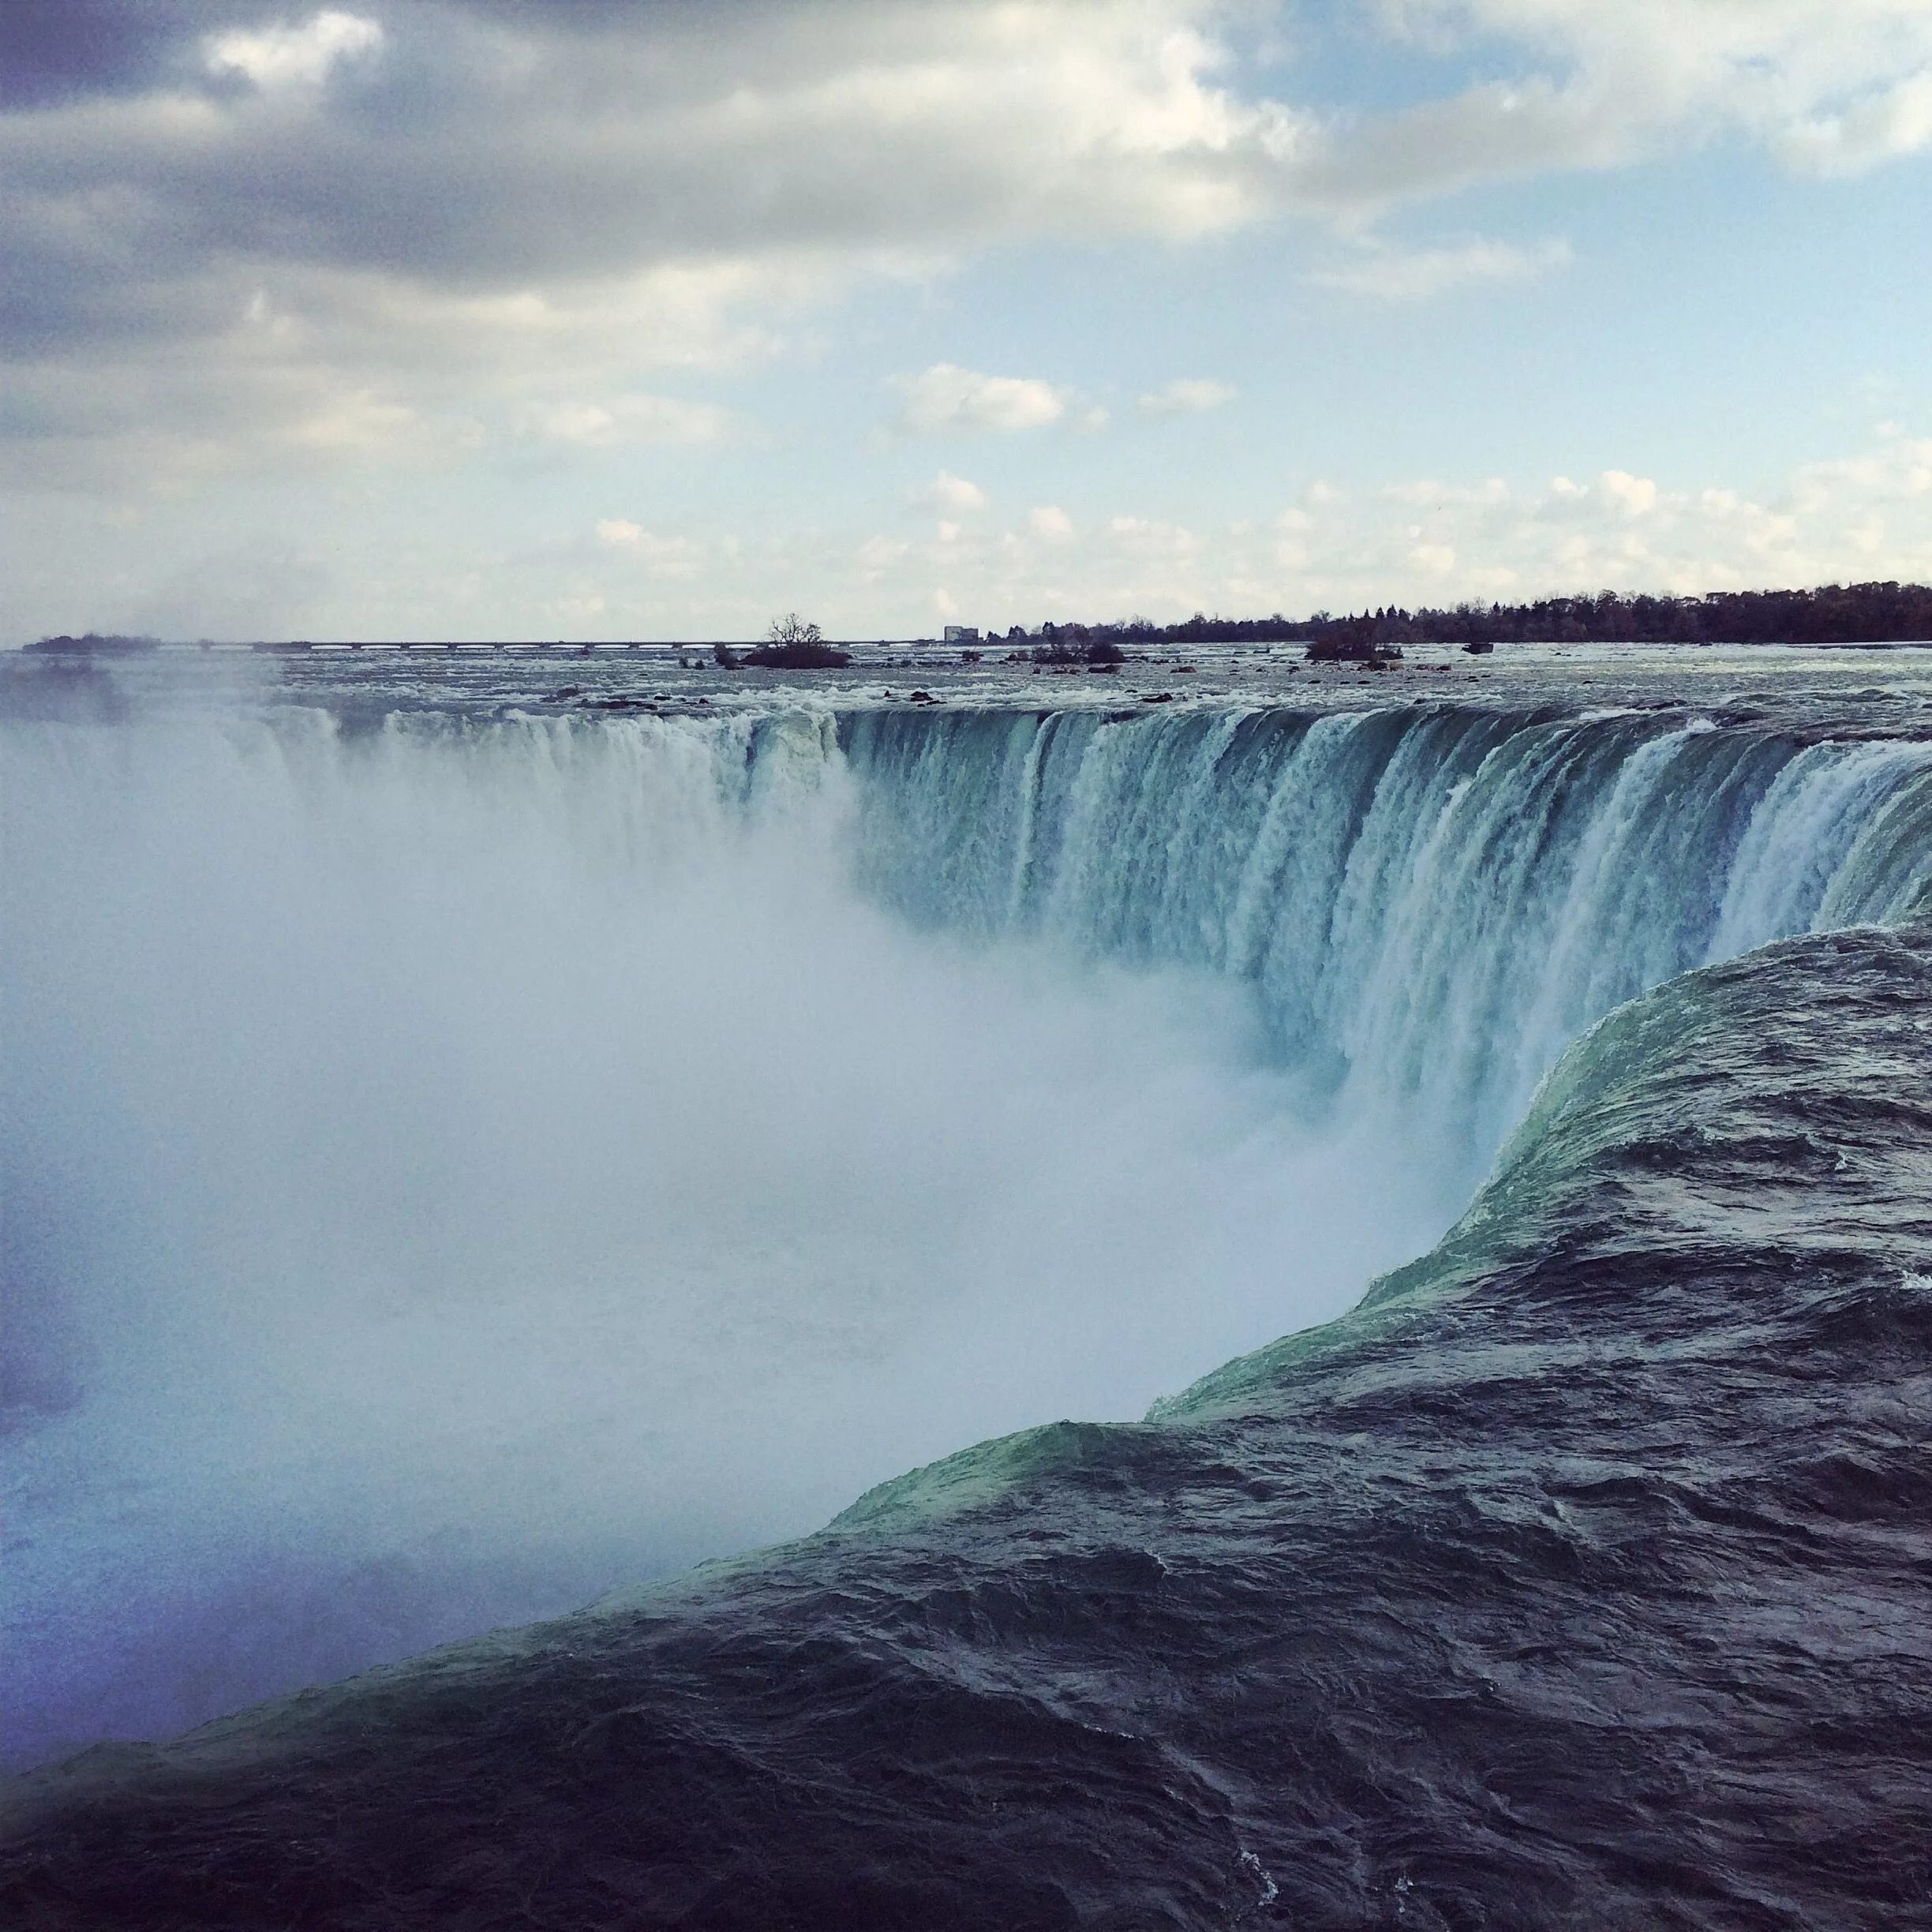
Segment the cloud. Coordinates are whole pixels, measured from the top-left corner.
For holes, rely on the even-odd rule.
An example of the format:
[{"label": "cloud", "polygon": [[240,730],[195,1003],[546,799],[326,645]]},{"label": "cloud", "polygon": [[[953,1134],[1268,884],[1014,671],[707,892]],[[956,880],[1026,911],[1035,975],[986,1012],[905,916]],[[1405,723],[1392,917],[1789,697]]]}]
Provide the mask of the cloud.
[{"label": "cloud", "polygon": [[1346,559],[1346,580],[1357,600],[1488,594],[1495,584],[1524,595],[1611,589],[1676,592],[1820,582],[1855,574],[1923,578],[1932,566],[1932,439],[1880,433],[1859,453],[1799,466],[1775,489],[1756,492],[1718,481],[1679,490],[1621,468],[1605,468],[1586,483],[1559,475],[1541,489],[1508,487],[1501,481],[1391,485],[1380,492],[1381,502],[1422,521],[1391,525],[1361,515],[1324,522],[1321,552],[1331,565]]},{"label": "cloud", "polygon": [[1139,554],[1183,560],[1192,558],[1201,548],[1202,540],[1193,530],[1169,521],[1123,515],[1110,518],[1105,526],[1106,534],[1118,546]]},{"label": "cloud", "polygon": [[1553,478],[1535,513],[1544,518],[1574,522],[1605,519],[1630,519],[1648,516],[1657,507],[1662,496],[1655,481],[1614,469],[1601,472],[1593,482],[1582,485],[1563,475]]},{"label": "cloud", "polygon": [[1599,484],[1606,500],[1628,516],[1645,516],[1654,510],[1658,500],[1658,487],[1653,481],[1636,477],[1623,471],[1613,470],[1603,472]]},{"label": "cloud", "polygon": [[[300,421],[355,393],[432,418],[446,410],[520,429],[534,404],[556,410],[634,381],[643,365],[726,365],[781,353],[813,313],[865,277],[925,275],[1010,242],[1219,234],[1267,214],[1272,156],[1294,145],[1285,110],[1239,99],[1204,0],[751,0],[727,10],[680,3],[541,8],[473,0],[303,9],[255,0],[10,0],[0,9],[0,368],[31,433],[0,465],[53,483],[188,477],[309,461]],[[1049,410],[1048,385],[965,400],[958,421],[1000,425]],[[246,323],[258,295],[280,327]]]},{"label": "cloud", "polygon": [[905,433],[923,436],[977,432],[1012,432],[1042,427],[1059,421],[1067,410],[1065,392],[1041,380],[985,375],[950,363],[940,363],[918,376],[894,378],[892,385],[901,398],[895,425]]},{"label": "cloud", "polygon": [[253,29],[235,28],[209,36],[204,43],[206,63],[212,73],[238,73],[260,88],[319,85],[339,60],[379,50],[385,36],[379,21],[329,9],[298,26],[278,23]]},{"label": "cloud", "polygon": [[1232,401],[1238,392],[1230,385],[1213,380],[1181,378],[1172,380],[1160,389],[1140,395],[1136,406],[1141,414],[1159,417],[1209,411]]},{"label": "cloud", "polygon": [[[6,590],[18,635],[88,626],[176,635],[555,636],[568,628],[610,637],[755,635],[777,608],[807,608],[841,636],[908,636],[929,625],[932,586],[943,582],[972,621],[1003,631],[1009,623],[1146,614],[1174,620],[1196,610],[1288,614],[1616,590],[1677,592],[1932,575],[1932,436],[1911,421],[1777,477],[1646,477],[1630,467],[1592,470],[1583,481],[1450,473],[1421,487],[1395,477],[1380,488],[1365,477],[1348,492],[1289,489],[1233,521],[1179,526],[1134,492],[1132,472],[1115,474],[1117,495],[1076,522],[1057,505],[1041,505],[999,528],[988,517],[964,520],[949,543],[868,534],[828,510],[811,526],[742,540],[717,530],[677,536],[653,526],[650,502],[611,499],[611,514],[582,519],[581,544],[496,548],[461,540],[440,550],[384,514],[365,524],[354,546],[357,568],[303,578],[271,516],[223,529],[218,544],[156,506],[148,521],[177,567],[159,600],[113,549],[95,574],[77,577],[70,559],[17,537]],[[560,600],[596,595],[606,601],[596,618],[562,624]],[[1648,510],[1635,516],[1612,476],[1655,488]],[[250,575],[249,556],[288,560]]]},{"label": "cloud", "polygon": [[1476,483],[1448,485],[1433,480],[1416,480],[1385,485],[1381,493],[1386,499],[1416,507],[1439,507],[1447,504],[1487,506],[1507,503],[1511,493],[1507,482],[1500,477],[1489,477]]},{"label": "cloud", "polygon": [[[384,440],[329,432],[354,414],[416,449],[455,454],[578,420],[585,443],[721,439],[611,406],[663,367],[728,369],[788,354],[827,308],[865,278],[930,276],[1002,247],[1122,240],[1184,243],[1301,217],[1358,237],[1387,214],[1476,184],[1630,164],[1719,140],[1751,141],[1799,172],[1848,175],[1932,148],[1932,6],[1905,0],[1358,0],[1372,29],[1407,43],[1412,99],[1394,110],[1324,93],[1315,70],[1246,63],[1255,10],[1219,0],[790,0],[531,6],[513,0],[355,0],[320,8],[271,0],[6,0],[0,6],[0,470],[40,487],[173,486],[211,476],[373,460]],[[1561,245],[1463,241],[1364,246],[1317,271],[1331,287],[1399,301],[1549,271]],[[1046,382],[989,376],[986,391],[902,396],[907,426],[1098,428],[1105,413]]]},{"label": "cloud", "polygon": [[1862,174],[1885,162],[1932,149],[1932,67],[1889,89],[1872,92],[1841,113],[1802,119],[1787,129],[1778,145],[1785,159],[1798,171],[1832,178]]},{"label": "cloud", "polygon": [[912,553],[912,547],[903,541],[874,535],[858,547],[855,559],[860,583],[869,586],[878,582]]},{"label": "cloud", "polygon": [[[1616,590],[1698,593],[1707,590],[1841,580],[1853,574],[1922,578],[1932,572],[1932,442],[1907,427],[1755,489],[1720,477],[1680,489],[1624,468],[1605,467],[1582,481],[1456,475],[1354,490],[1302,489],[1288,508],[1207,530],[1122,507],[1076,526],[1058,507],[1035,508],[1017,529],[985,541],[964,530],[945,548],[945,580],[960,602],[997,629],[1054,615],[1184,616],[1193,610],[1311,612]],[[876,552],[867,596],[924,596],[941,547]]]},{"label": "cloud", "polygon": [[614,398],[605,402],[568,402],[535,405],[526,410],[522,425],[526,435],[584,449],[646,445],[690,447],[722,441],[736,433],[739,425],[730,412],[714,406],[650,395],[633,394]]},{"label": "cloud", "polygon": [[1848,0],[1827,9],[1810,0],[1374,0],[1371,10],[1386,30],[1425,56],[1473,58],[1506,74],[1395,112],[1332,122],[1299,170],[1301,193],[1361,213],[1482,183],[1569,170],[1614,168],[1698,146],[1723,134],[1743,135],[1802,168],[1852,172],[1932,143],[1920,90],[1932,81],[1932,12],[1919,0]]},{"label": "cloud", "polygon": [[931,481],[912,492],[911,501],[915,505],[957,515],[985,509],[988,500],[983,490],[971,481],[942,469]]},{"label": "cloud", "polygon": [[1567,242],[1552,239],[1528,248],[1492,240],[1478,239],[1457,245],[1410,250],[1371,242],[1356,259],[1316,269],[1309,279],[1318,285],[1391,302],[1420,301],[1463,286],[1526,283],[1568,264],[1573,256]]},{"label": "cloud", "polygon": [[601,520],[595,527],[597,537],[606,547],[638,557],[651,577],[687,578],[696,576],[705,559],[702,547],[687,537],[661,537],[633,521],[618,518]]},{"label": "cloud", "polygon": [[[98,208],[141,253],[103,261],[66,223],[38,235],[49,269],[99,280],[136,262],[145,289],[248,263],[499,293],[635,275],[667,265],[822,259],[865,271],[1015,238],[1215,233],[1267,212],[1261,136],[1279,114],[1241,104],[1210,78],[1223,52],[1196,28],[1200,0],[964,0],[942,8],[916,0],[531,9],[417,0],[378,21],[340,9],[207,28],[208,6],[187,5],[171,49],[144,12],[73,0],[101,12],[95,37],[152,39],[140,67],[114,78],[147,89],[103,113],[84,103],[12,120],[0,142],[24,239],[77,189],[122,204]],[[84,37],[10,32],[60,84],[81,85]],[[354,66],[357,87],[319,103],[282,97]],[[49,21],[43,0],[9,0],[0,16]]]}]

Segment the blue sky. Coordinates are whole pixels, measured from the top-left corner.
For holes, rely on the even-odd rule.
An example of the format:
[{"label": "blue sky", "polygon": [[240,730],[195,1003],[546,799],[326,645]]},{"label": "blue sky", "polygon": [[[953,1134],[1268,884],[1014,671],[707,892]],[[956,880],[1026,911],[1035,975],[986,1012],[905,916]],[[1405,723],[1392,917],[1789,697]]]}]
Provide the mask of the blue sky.
[{"label": "blue sky", "polygon": [[919,635],[945,623],[1344,608],[1614,588],[1683,590],[1932,573],[1932,9],[1919,0],[635,0],[538,9],[497,0],[350,0],[327,9],[213,0],[11,0],[0,16],[0,643],[87,627],[183,636],[744,637],[795,607],[844,636]]}]

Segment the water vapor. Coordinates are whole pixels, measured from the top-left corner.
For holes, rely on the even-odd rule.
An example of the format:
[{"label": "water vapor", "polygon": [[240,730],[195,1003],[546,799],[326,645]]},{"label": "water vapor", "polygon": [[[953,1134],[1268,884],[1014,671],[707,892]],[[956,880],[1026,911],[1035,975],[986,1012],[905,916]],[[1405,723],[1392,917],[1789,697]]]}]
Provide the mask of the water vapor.
[{"label": "water vapor", "polygon": [[163,1735],[227,1708],[477,1628],[567,1608],[607,1587],[814,1526],[871,1483],[987,1434],[1056,1416],[1126,1417],[1240,1349],[1340,1309],[1433,1230],[1391,1179],[1297,1124],[1286,1076],[1267,1071],[1249,997],[1202,972],[1095,968],[1052,944],[918,933],[852,886],[850,781],[822,723],[388,721],[357,732],[310,712],[262,721],[12,724],[5,767],[11,909],[6,937],[9,1750],[28,1759],[106,1735]]}]

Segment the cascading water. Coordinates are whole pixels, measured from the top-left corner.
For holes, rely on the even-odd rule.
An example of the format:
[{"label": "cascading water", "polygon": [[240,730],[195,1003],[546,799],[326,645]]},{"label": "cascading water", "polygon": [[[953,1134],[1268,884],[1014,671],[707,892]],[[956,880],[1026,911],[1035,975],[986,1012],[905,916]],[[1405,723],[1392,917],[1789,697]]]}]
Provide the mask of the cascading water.
[{"label": "cascading water", "polygon": [[1822,743],[1637,715],[1544,718],[1448,707],[1306,716],[1277,710],[1116,718],[1098,713],[864,713],[848,719],[843,743],[862,784],[862,874],[878,896],[922,920],[994,933],[1050,934],[1103,957],[1200,966],[1252,987],[1276,1059],[1302,1075],[1309,1097],[1389,1126],[1400,1118],[1446,1155],[1430,1165],[1456,1204],[1473,1184],[1563,1046],[1609,1009],[1676,974],[1800,931],[1896,919],[1924,898],[1932,877],[1932,748],[1919,743]]},{"label": "cascading water", "polygon": [[818,1521],[868,1483],[981,1436],[1058,1414],[1125,1416],[1235,1353],[1339,1309],[1445,1225],[1565,1040],[1641,987],[1785,932],[1900,915],[1932,878],[1932,750],[1916,743],[1825,743],[1631,716],[1567,718],[1449,707],[1350,713],[892,711],[652,719],[319,712],[6,725],[7,1179],[9,1750],[39,1756],[100,1735],[155,1734],[254,1697]]}]

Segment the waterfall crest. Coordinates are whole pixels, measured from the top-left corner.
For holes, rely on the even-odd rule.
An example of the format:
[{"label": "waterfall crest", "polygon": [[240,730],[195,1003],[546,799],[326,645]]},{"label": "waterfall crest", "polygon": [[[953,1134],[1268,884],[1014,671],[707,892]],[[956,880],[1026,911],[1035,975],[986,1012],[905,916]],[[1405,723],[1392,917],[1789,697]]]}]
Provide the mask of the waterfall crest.
[{"label": "waterfall crest", "polygon": [[1900,919],[1932,893],[1932,747],[1916,742],[1822,742],[1644,715],[1552,717],[1443,706],[1341,713],[861,713],[844,720],[841,742],[860,784],[860,869],[870,890],[912,918],[983,933],[1050,934],[1096,956],[1203,966],[1252,987],[1276,1058],[1302,1073],[1311,1090],[1383,1120],[1402,1114],[1466,1153],[1455,1184],[1466,1193],[1569,1040],[1616,1005],[1678,974],[1802,932]]}]

